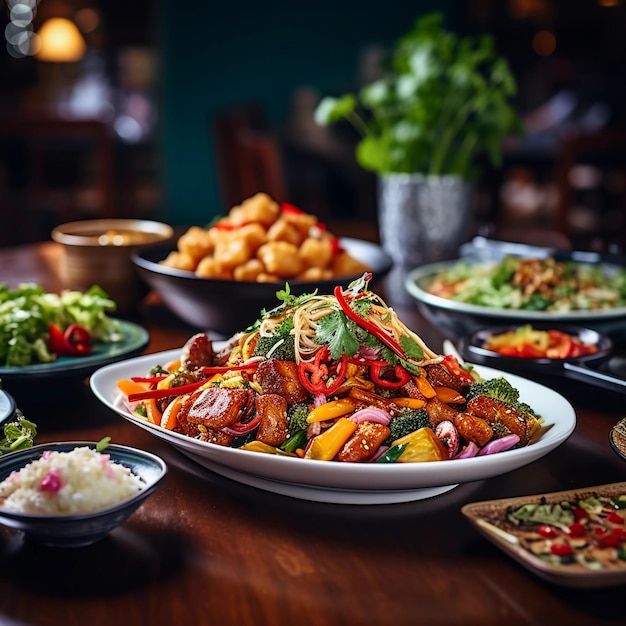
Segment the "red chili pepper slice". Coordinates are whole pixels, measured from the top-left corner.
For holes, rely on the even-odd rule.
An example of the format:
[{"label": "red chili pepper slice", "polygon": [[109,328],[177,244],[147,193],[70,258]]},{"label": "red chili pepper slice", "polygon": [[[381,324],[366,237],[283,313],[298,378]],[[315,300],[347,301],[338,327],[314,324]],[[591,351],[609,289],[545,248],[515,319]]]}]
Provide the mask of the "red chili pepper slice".
[{"label": "red chili pepper slice", "polygon": [[339,285],[334,288],[334,295],[343,312],[353,321],[361,327],[370,333],[402,359],[406,359],[404,352],[399,344],[395,340],[374,324],[365,319],[352,310],[343,292],[343,288]]},{"label": "red chili pepper slice", "polygon": [[91,354],[92,350],[91,336],[88,330],[77,324],[71,324],[64,332],[52,322],[49,326],[49,345],[50,351],[59,356],[82,356]]},{"label": "red chili pepper slice", "polygon": [[208,382],[207,380],[201,380],[196,382],[170,388],[158,389],[152,389],[144,391],[132,393],[128,395],[128,401],[132,403],[138,401],[148,399],[156,399],[186,394],[196,390],[204,384]]},{"label": "red chili pepper slice", "polygon": [[299,208],[292,204],[286,202],[282,202],[280,206],[281,212],[289,213],[293,214],[297,214],[301,215],[306,213],[305,212]]},{"label": "red chili pepper slice", "polygon": [[331,238],[331,253],[334,258],[337,254],[338,254],[343,251],[343,247],[341,245],[340,239],[336,237]]},{"label": "red chili pepper slice", "polygon": [[168,376],[165,375],[158,375],[160,376],[144,377],[130,377],[133,382],[153,384],[157,384]]},{"label": "red chili pepper slice", "polygon": [[242,423],[244,422],[239,421],[227,427],[230,430],[236,433],[241,434],[246,434],[250,432],[256,428],[259,424],[261,420],[261,417],[258,413],[253,419],[248,422]]},{"label": "red chili pepper slice", "polygon": [[345,354],[342,355],[337,364],[336,371],[334,378],[330,384],[327,383],[331,379],[333,363],[330,358],[330,354],[327,346],[324,346],[317,351],[313,362],[300,362],[298,369],[299,378],[302,385],[311,393],[315,395],[321,393],[326,395],[330,395],[335,392],[344,381],[347,369],[348,360]]},{"label": "red chili pepper slice", "polygon": [[[385,363],[375,363],[370,365],[370,376],[375,383],[381,386],[389,388],[400,388],[412,379],[410,375],[401,365],[391,366]],[[393,370],[394,378],[390,379],[387,374]]]},{"label": "red chili pepper slice", "polygon": [[449,372],[458,378],[465,380],[470,383],[474,381],[473,377],[461,367],[458,361],[455,356],[451,355],[446,355],[442,361],[442,365],[444,365]]},{"label": "red chili pepper slice", "polygon": [[48,345],[51,352],[58,355],[62,355],[66,354],[66,343],[63,331],[59,327],[52,323],[49,323],[49,336]]},{"label": "red chili pepper slice", "polygon": [[91,335],[87,329],[75,323],[69,326],[65,331],[64,336],[70,350],[72,350],[75,355],[86,355],[92,353]]}]

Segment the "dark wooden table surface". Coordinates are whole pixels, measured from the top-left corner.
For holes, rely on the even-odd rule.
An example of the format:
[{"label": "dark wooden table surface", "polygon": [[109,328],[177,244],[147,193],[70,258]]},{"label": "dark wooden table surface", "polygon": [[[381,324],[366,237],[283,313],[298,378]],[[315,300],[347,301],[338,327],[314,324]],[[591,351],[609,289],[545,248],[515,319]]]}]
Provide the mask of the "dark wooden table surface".
[{"label": "dark wooden table surface", "polygon": [[[172,447],[114,414],[94,397],[85,380],[40,393],[36,387],[15,395],[23,412],[39,425],[38,441],[93,440],[109,435],[114,442],[142,448],[162,456],[170,468],[164,484],[126,523],[96,545],[73,549],[44,548],[25,542],[20,533],[0,526],[0,624],[80,626],[106,624],[187,625],[191,624],[301,626],[415,625],[626,624],[626,589],[566,589],[544,581],[516,563],[479,535],[461,514],[461,506],[469,502],[584,487],[626,480],[626,464],[615,455],[608,442],[609,429],[626,413],[625,396],[583,384],[560,383],[558,389],[576,408],[578,421],[574,434],[554,452],[526,467],[492,479],[461,485],[442,496],[411,503],[371,506],[321,504],[273,494],[229,481],[193,463]],[[53,243],[0,250],[0,280],[12,287],[22,280],[38,281],[51,291],[59,289],[58,250]],[[128,318],[143,325],[151,335],[147,353],[180,347],[195,330],[174,318],[152,295]],[[443,337],[411,307],[394,307],[404,321],[440,350]]]}]

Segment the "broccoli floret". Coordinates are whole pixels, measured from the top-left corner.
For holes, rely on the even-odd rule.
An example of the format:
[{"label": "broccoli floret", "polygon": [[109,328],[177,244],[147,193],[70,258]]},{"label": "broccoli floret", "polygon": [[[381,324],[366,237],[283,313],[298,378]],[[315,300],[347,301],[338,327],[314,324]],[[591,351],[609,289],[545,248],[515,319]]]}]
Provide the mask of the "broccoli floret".
[{"label": "broccoli floret", "polygon": [[[519,390],[513,387],[510,382],[503,377],[497,377],[493,379],[478,381],[471,384],[466,395],[467,401],[479,396],[487,396],[504,402],[518,411],[525,420],[530,423],[534,420],[541,419],[532,408],[532,407],[523,402],[519,401]],[[505,431],[499,434],[506,434]]]},{"label": "broccoli floret", "polygon": [[294,403],[289,405],[287,413],[289,436],[293,435],[299,431],[307,429],[310,424],[306,421],[309,413],[308,407],[306,403]]},{"label": "broccoli floret", "polygon": [[530,420],[535,419],[535,420],[540,419],[540,416],[535,412],[531,406],[526,403],[522,402],[518,402],[514,405],[518,412],[522,414],[526,421]]},{"label": "broccoli floret", "polygon": [[295,339],[293,335],[288,335],[284,337],[273,335],[266,337],[259,337],[254,351],[254,356],[267,356],[275,359],[295,361]]},{"label": "broccoli floret", "polygon": [[519,395],[519,391],[511,385],[511,383],[501,376],[491,379],[478,381],[471,383],[467,391],[466,396],[467,401],[479,396],[486,396],[500,400],[514,406],[518,403]]},{"label": "broccoli floret", "polygon": [[293,329],[293,318],[287,317],[276,326],[271,336],[258,336],[254,352],[254,356],[268,356],[274,359],[295,361],[295,337],[291,332]]},{"label": "broccoli floret", "polygon": [[431,426],[428,414],[424,408],[419,409],[405,409],[392,418],[389,424],[390,434],[385,441],[385,445],[391,445],[391,443],[404,436],[421,428]]}]

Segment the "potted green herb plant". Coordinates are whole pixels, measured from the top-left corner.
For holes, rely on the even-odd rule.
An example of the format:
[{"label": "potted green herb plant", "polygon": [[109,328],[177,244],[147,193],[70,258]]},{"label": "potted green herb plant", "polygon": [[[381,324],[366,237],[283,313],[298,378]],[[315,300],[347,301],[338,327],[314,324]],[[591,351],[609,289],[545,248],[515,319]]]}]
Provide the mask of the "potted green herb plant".
[{"label": "potted green herb plant", "polygon": [[502,138],[521,131],[521,123],[510,101],[515,92],[515,82],[507,61],[497,53],[492,36],[462,37],[444,29],[442,15],[434,12],[419,19],[412,30],[398,40],[393,49],[387,70],[379,80],[365,86],[358,92],[322,99],[314,114],[319,125],[329,125],[346,119],[361,134],[356,149],[356,160],[363,168],[377,173],[379,182],[379,223],[383,245],[397,262],[409,266],[453,256],[466,233],[470,217],[470,193],[479,154],[486,153],[495,167],[500,163]]}]

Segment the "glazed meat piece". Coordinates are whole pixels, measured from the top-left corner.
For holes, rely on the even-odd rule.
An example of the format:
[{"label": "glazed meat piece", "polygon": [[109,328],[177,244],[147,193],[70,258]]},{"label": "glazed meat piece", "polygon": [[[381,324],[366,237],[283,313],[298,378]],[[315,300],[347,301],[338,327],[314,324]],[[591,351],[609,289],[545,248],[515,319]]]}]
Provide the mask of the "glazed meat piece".
[{"label": "glazed meat piece", "polygon": [[426,367],[427,377],[428,380],[433,387],[448,387],[462,393],[466,390],[469,385],[469,383],[450,373],[445,367],[440,364],[433,364]]},{"label": "glazed meat piece", "polygon": [[303,387],[299,380],[296,362],[290,361],[286,361],[270,358],[260,363],[256,371],[256,379],[265,394],[278,394],[285,398],[289,404],[297,402],[302,402],[308,399],[309,395],[308,391]]},{"label": "glazed meat piece", "polygon": [[233,436],[219,429],[211,429],[199,426],[199,434],[197,438],[202,441],[204,441],[218,445],[229,446],[234,438]]},{"label": "glazed meat piece", "polygon": [[272,446],[279,446],[284,442],[288,435],[287,401],[283,396],[276,394],[269,393],[256,396],[255,404],[257,413],[260,418],[256,439]]},{"label": "glazed meat piece", "polygon": [[376,452],[382,443],[390,435],[390,429],[383,424],[371,422],[364,422],[359,424],[356,430],[335,457],[335,460],[345,462],[363,462],[370,458],[374,452]]},{"label": "glazed meat piece", "polygon": [[485,396],[477,396],[469,401],[466,407],[466,411],[471,414],[482,418],[491,423],[501,422],[511,433],[520,436],[520,445],[525,445],[528,443],[530,434],[527,422],[521,414],[513,407],[499,400]]},{"label": "glazed meat piece", "polygon": [[454,419],[458,412],[445,403],[440,400],[436,397],[434,397],[425,404],[424,408],[428,414],[431,424],[434,428],[439,423],[446,420],[454,423]]},{"label": "glazed meat piece", "polygon": [[181,366],[186,369],[193,371],[205,366],[211,366],[214,353],[211,340],[206,333],[197,333],[186,342],[181,351]]},{"label": "glazed meat piece", "polygon": [[254,396],[252,390],[244,389],[234,389],[215,387],[209,387],[198,392],[193,392],[191,402],[184,405],[179,414],[183,412],[183,417],[186,421],[208,428],[218,429],[234,424],[245,416],[252,406]]},{"label": "glazed meat piece", "polygon": [[477,446],[482,447],[493,437],[493,430],[487,421],[479,417],[465,413],[458,412],[454,417],[452,421],[460,436],[468,441],[474,442]]}]

